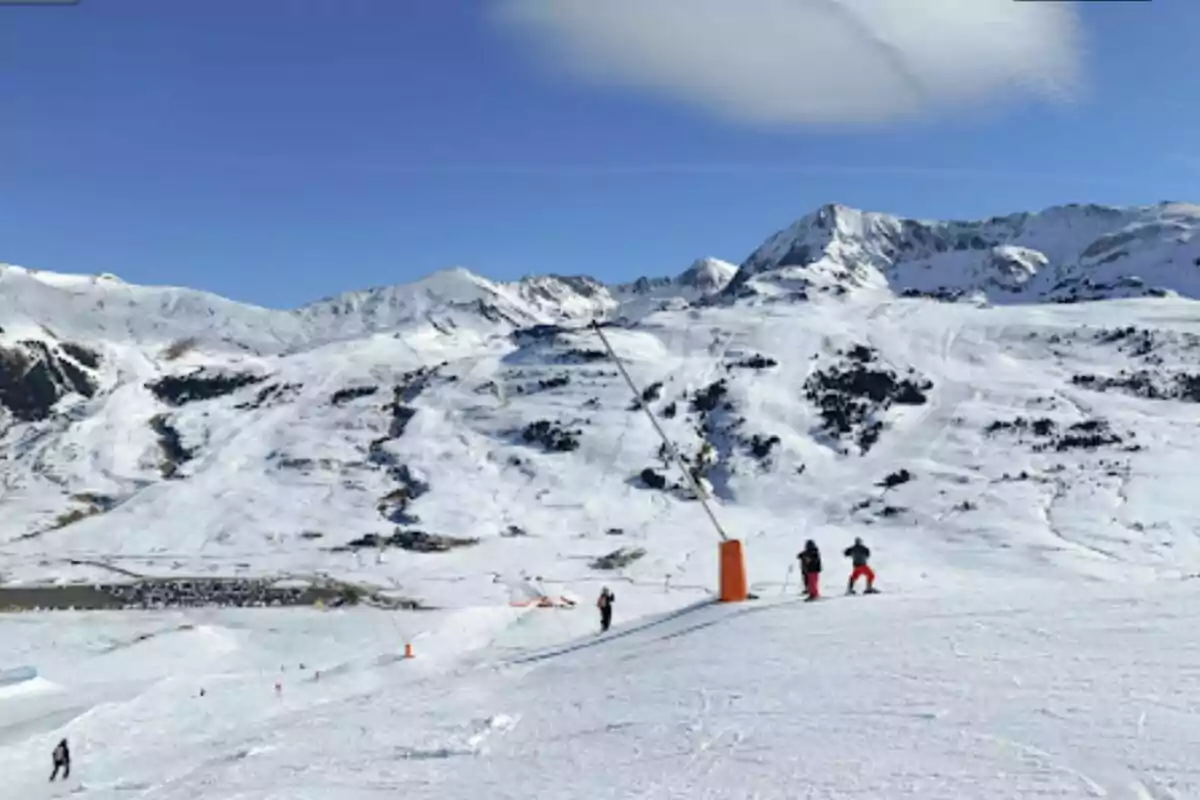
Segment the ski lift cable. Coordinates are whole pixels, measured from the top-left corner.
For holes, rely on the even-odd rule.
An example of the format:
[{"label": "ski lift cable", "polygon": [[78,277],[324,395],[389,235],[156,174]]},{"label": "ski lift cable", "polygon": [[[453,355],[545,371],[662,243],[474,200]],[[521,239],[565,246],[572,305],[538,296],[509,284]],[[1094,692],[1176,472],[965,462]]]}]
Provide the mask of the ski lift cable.
[{"label": "ski lift cable", "polygon": [[633,394],[635,403],[641,406],[655,430],[663,441],[669,454],[673,457],[678,467],[688,482],[722,541],[730,541],[728,537],[709,505],[707,495],[683,462],[678,450],[665,433],[647,403],[641,402],[641,393],[625,368],[624,364],[616,354],[597,321],[593,320],[591,326],[604,345],[606,350]]}]

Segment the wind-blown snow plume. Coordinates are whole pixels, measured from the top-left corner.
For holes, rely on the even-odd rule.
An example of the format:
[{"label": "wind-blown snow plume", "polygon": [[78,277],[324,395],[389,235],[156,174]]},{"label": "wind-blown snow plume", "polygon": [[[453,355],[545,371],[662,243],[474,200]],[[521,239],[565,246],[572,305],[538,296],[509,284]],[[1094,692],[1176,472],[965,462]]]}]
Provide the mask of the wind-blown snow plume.
[{"label": "wind-blown snow plume", "polygon": [[1078,84],[1078,39],[1075,12],[1062,5],[990,0],[770,0],[610,0],[499,0],[497,18],[505,26],[534,36],[558,65],[565,64],[582,77],[669,94],[724,118],[746,123],[775,125],[882,122],[990,100],[1012,88],[1057,97],[1068,93]]}]

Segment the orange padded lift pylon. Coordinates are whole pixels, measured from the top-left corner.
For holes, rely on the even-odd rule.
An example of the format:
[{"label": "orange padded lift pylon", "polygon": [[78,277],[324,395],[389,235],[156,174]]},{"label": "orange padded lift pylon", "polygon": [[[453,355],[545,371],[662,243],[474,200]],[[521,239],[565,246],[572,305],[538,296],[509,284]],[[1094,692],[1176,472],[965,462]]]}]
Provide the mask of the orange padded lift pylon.
[{"label": "orange padded lift pylon", "polygon": [[748,599],[748,586],[743,544],[740,540],[725,540],[719,546],[720,601],[725,602],[742,602]]}]

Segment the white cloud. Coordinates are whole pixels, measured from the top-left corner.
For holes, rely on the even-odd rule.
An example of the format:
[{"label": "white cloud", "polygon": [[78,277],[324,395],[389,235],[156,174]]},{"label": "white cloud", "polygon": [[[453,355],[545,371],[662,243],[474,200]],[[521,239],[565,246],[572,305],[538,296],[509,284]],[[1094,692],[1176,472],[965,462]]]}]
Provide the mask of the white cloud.
[{"label": "white cloud", "polygon": [[992,100],[1015,91],[1054,97],[1068,97],[1079,81],[1079,34],[1075,13],[1063,3],[1004,0],[497,0],[497,21],[519,33],[529,34],[556,66],[593,81],[640,88],[672,96],[727,119],[765,125],[884,122]]}]

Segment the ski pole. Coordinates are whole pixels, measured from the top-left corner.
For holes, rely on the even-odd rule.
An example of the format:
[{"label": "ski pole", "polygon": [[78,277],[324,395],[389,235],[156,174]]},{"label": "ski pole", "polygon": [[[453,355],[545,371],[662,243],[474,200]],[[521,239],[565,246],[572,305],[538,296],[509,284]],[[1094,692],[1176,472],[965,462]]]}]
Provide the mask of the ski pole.
[{"label": "ski pole", "polygon": [[789,567],[785,576],[785,580],[783,584],[783,588],[781,590],[781,595],[786,594],[787,588],[790,581],[790,577],[794,569],[795,565],[794,563],[790,563]]}]

